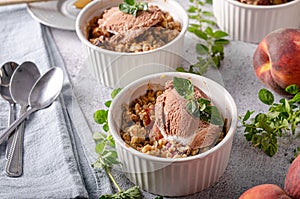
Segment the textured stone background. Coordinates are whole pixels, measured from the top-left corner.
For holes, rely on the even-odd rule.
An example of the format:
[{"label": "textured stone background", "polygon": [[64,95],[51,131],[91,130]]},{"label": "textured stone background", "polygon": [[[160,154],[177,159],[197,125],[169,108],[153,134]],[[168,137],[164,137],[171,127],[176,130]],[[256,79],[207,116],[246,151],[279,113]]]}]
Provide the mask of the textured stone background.
[{"label": "textured stone background", "polygon": [[[200,193],[182,198],[226,199],[231,198],[238,198],[244,191],[253,186],[265,183],[273,183],[283,187],[285,174],[290,164],[290,159],[293,155],[293,151],[296,142],[285,139],[280,140],[278,153],[273,158],[267,157],[264,153],[253,147],[246,141],[243,135],[244,129],[239,122],[237,131],[234,137],[230,160],[227,168],[223,176],[213,185]],[[245,114],[246,110],[265,111],[266,107],[258,101],[257,94],[259,89],[264,87],[254,74],[252,63],[252,57],[257,45],[236,41],[232,41],[225,49],[225,58],[219,71],[211,71],[206,75],[222,84],[232,95],[237,105],[239,115]],[[99,126],[93,122],[93,113],[97,110],[103,107],[103,102],[110,98],[110,89],[96,84],[95,80],[91,79],[85,67],[85,59],[84,50],[75,32],[53,29],[52,32],[57,44],[64,59],[69,73],[74,85],[74,89],[80,103],[93,131],[99,131]],[[196,55],[194,51],[195,42],[195,38],[188,33],[186,37],[186,41],[184,46],[185,58],[187,62],[192,63],[196,59]],[[116,172],[119,181],[123,187],[127,187],[131,186],[126,178],[120,173]],[[144,192],[145,198],[154,198],[154,195]],[[186,7],[189,0],[179,0]]]}]

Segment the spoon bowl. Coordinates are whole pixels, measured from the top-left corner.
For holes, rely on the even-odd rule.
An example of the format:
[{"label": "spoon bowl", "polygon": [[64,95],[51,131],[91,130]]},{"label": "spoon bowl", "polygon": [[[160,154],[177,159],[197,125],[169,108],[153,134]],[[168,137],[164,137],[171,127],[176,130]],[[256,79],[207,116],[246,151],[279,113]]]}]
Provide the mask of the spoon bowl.
[{"label": "spoon bowl", "polygon": [[30,92],[33,87],[33,86],[41,75],[37,67],[33,62],[28,61],[23,63],[18,67],[17,68],[13,74],[12,79],[10,85],[10,91],[12,99],[16,102],[22,106],[23,105],[28,105],[28,100]]},{"label": "spoon bowl", "polygon": [[48,107],[57,97],[59,94],[62,88],[63,80],[63,72],[61,68],[55,67],[53,68],[52,68],[48,71],[41,77],[40,77],[34,85],[29,95],[28,102],[29,102],[29,106],[32,108],[40,109]]},{"label": "spoon bowl", "polygon": [[10,82],[12,76],[15,70],[18,66],[18,64],[14,62],[8,62],[4,64],[3,64],[0,70],[0,93],[3,98],[11,104],[14,104],[14,102],[12,98],[9,90]]}]

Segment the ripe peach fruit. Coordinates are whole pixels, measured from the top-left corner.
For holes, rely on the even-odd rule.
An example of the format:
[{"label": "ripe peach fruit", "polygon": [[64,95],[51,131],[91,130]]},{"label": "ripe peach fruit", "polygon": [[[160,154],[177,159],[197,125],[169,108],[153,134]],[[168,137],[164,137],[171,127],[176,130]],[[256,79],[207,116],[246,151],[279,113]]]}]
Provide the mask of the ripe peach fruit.
[{"label": "ripe peach fruit", "polygon": [[289,195],[294,199],[300,199],[300,155],[297,156],[297,157],[292,163],[289,168],[286,176],[284,185],[284,189],[288,195]]},{"label": "ripe peach fruit", "polygon": [[285,91],[286,87],[292,84],[297,84],[300,88],[300,29],[290,29],[286,28],[276,30],[268,34],[259,44],[254,54],[253,59],[253,63],[255,72],[257,77],[268,87],[274,91],[282,95],[288,95]]},{"label": "ripe peach fruit", "polygon": [[274,184],[262,184],[253,187],[244,192],[239,198],[240,199],[291,199],[286,193],[283,189],[278,186]]}]

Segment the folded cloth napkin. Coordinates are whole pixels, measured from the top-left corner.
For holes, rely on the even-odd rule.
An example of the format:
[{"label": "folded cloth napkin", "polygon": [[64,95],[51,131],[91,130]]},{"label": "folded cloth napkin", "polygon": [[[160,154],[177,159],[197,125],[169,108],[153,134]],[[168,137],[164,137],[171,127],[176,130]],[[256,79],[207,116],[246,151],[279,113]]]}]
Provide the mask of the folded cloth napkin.
[{"label": "folded cloth napkin", "polygon": [[[65,73],[65,80],[62,92],[58,99],[48,108],[33,113],[25,122],[24,153],[24,160],[23,175],[18,178],[7,177],[4,172],[5,162],[5,144],[0,145],[0,198],[96,198],[101,193],[111,192],[107,176],[100,182],[108,185],[99,187],[100,181],[95,173],[90,166],[91,162],[95,159],[93,151],[94,146],[89,128],[82,114],[72,90],[72,86],[70,82],[61,57],[52,38],[50,29],[40,24],[31,17],[28,13],[25,6],[12,6],[0,7],[0,39],[1,43],[0,60],[0,64],[10,61],[14,61],[20,64],[25,61],[30,61],[35,62],[42,74],[47,71],[50,67],[55,66],[62,67]],[[8,112],[9,104],[1,98],[0,101],[0,133],[7,129]],[[74,128],[76,122],[80,129]],[[106,174],[99,171],[101,176]]]}]

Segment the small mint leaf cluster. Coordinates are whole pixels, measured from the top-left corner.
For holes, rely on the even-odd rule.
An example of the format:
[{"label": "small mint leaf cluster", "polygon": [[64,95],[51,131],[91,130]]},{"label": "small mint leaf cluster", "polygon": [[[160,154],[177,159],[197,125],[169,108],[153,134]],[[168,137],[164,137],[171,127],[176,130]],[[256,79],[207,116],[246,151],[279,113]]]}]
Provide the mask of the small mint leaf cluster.
[{"label": "small mint leaf cluster", "polygon": [[198,43],[197,42],[195,48],[197,55],[197,62],[190,65],[188,71],[184,67],[180,67],[175,70],[182,72],[195,73],[193,74],[203,75],[207,71],[209,67],[218,68],[221,66],[221,62],[224,58],[224,46],[229,43],[229,40],[227,39],[228,33],[218,29],[213,17],[213,13],[209,11],[203,9],[205,5],[212,4],[212,0],[190,0],[191,5],[187,11],[189,15],[190,22],[189,24],[188,31],[200,39]]},{"label": "small mint leaf cluster", "polygon": [[148,10],[148,3],[144,2],[135,2],[135,0],[124,0],[124,2],[120,4],[119,5],[119,10],[125,13],[130,14],[136,17],[139,10],[146,11]]},{"label": "small mint leaf cluster", "polygon": [[175,89],[178,93],[180,96],[184,97],[188,101],[186,105],[186,109],[189,114],[196,118],[198,118],[213,124],[222,126],[224,121],[223,120],[222,116],[218,109],[214,106],[210,105],[212,103],[208,100],[203,98],[199,98],[198,100],[195,99],[194,92],[194,86],[190,81],[190,80],[182,78],[174,77],[173,80],[173,84]]},{"label": "small mint leaf cluster", "polygon": [[265,104],[269,106],[268,113],[258,113],[252,119],[251,116],[255,111],[247,111],[244,116],[239,118],[245,128],[244,131],[244,135],[247,141],[251,142],[254,146],[264,151],[268,156],[272,157],[277,153],[278,149],[278,145],[277,141],[279,137],[282,137],[284,133],[288,135],[295,135],[297,126],[300,122],[300,91],[297,85],[292,85],[288,86],[285,90],[294,96],[290,99],[283,98],[279,100],[279,104],[274,102],[274,95],[268,90],[264,88],[259,91],[258,96],[259,100]]}]

